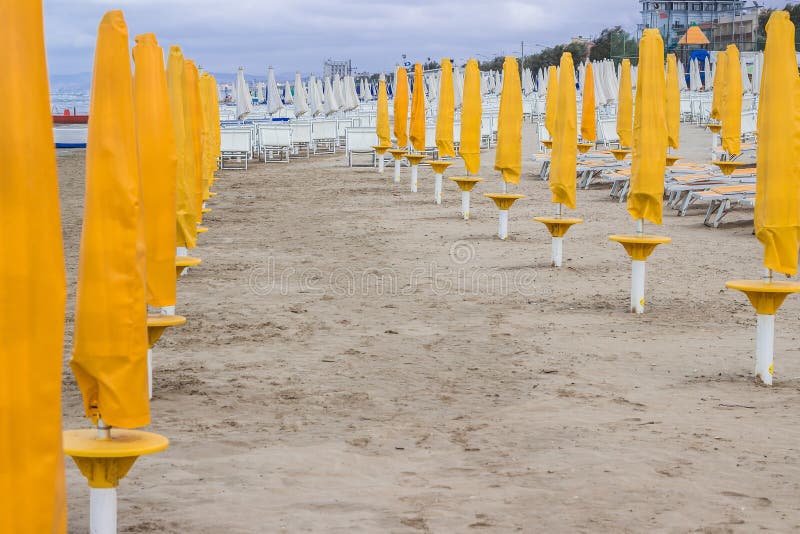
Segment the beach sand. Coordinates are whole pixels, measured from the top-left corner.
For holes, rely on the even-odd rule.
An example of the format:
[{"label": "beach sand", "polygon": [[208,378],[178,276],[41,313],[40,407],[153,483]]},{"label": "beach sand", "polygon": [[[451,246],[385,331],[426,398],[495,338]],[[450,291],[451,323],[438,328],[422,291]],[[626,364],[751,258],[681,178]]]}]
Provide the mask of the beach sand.
[{"label": "beach sand", "polygon": [[[563,269],[550,268],[550,234],[531,217],[553,214],[547,183],[532,177],[535,128],[525,124],[523,181],[510,191],[527,195],[510,210],[510,240],[497,239],[497,209],[481,194],[500,191],[499,173],[492,170],[493,151],[483,152],[482,182],[474,189],[470,222],[459,219],[460,193],[446,178],[443,207],[434,205],[431,169],[420,170],[420,193],[410,194],[407,167],[398,186],[372,168],[348,168],[343,154],[221,172],[197,255],[204,263],[180,280],[177,312],[188,317],[187,325],[167,331],[156,347],[151,428],[171,439],[169,451],[139,460],[119,487],[120,532],[200,533],[321,532],[718,532],[787,531],[800,528],[800,349],[796,327],[800,298],[790,296],[776,320],[776,386],[762,387],[753,382],[755,313],[742,294],[724,289],[726,279],[760,277],[761,246],[752,234],[752,211],[735,210],[718,230],[704,227],[700,208],[681,219],[665,209],[664,226],[645,229],[674,239],[658,248],[647,263],[647,309],[643,317],[629,314],[630,259],[607,235],[635,230],[623,204],[610,200],[605,187],[578,192],[578,215],[586,221],[566,234]],[[58,157],[70,295],[65,355],[64,428],[85,427],[77,385],[68,370],[83,197],[84,151]],[[88,531],[88,487],[72,462],[67,460],[70,532]],[[707,161],[710,136],[698,127],[684,125],[681,154],[691,161]],[[446,176],[464,173],[460,161]]]}]

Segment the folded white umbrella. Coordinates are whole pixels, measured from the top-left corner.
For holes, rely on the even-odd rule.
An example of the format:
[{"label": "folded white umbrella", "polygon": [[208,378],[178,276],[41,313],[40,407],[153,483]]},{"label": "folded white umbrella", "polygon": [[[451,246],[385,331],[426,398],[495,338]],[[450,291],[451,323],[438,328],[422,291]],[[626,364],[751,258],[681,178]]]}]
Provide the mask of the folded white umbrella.
[{"label": "folded white umbrella", "polygon": [[306,96],[306,93],[302,83],[300,73],[296,72],[294,87],[295,89],[294,98],[295,116],[299,117],[309,112],[309,107]]},{"label": "folded white umbrella", "polygon": [[253,111],[251,97],[248,86],[245,80],[243,67],[239,67],[237,75],[236,86],[236,114],[238,120],[243,120]]},{"label": "folded white umbrella", "polygon": [[337,74],[331,81],[333,92],[334,98],[340,109],[344,108],[345,104],[345,99],[342,82],[342,81]]},{"label": "folded white umbrella", "polygon": [[256,86],[256,96],[258,103],[262,103],[266,101],[265,87],[266,87],[264,83],[262,82],[258,82]]},{"label": "folded white umbrella", "polygon": [[308,83],[308,93],[307,93],[309,108],[308,114],[312,117],[319,115],[323,113],[322,109],[323,105],[318,93],[318,84],[316,79],[312,73]]},{"label": "folded white umbrella", "polygon": [[294,100],[291,89],[291,83],[287,81],[284,85],[284,94],[283,98],[284,104],[293,104]]},{"label": "folded white umbrella", "polygon": [[330,78],[326,76],[324,84],[324,98],[323,107],[324,115],[328,116],[336,112],[340,109]]},{"label": "folded white umbrella", "polygon": [[752,90],[754,94],[760,94],[760,90],[761,80],[763,69],[763,53],[760,52],[755,55],[754,60],[753,72],[752,85]]},{"label": "folded white umbrella", "polygon": [[704,62],[704,76],[705,80],[704,87],[706,91],[713,89],[713,73],[711,67],[710,59],[707,57]]},{"label": "folded white umbrella", "polygon": [[746,62],[742,56],[740,66],[742,82],[742,87],[743,93],[752,93],[752,85],[749,78]]},{"label": "folded white umbrella", "polygon": [[271,115],[276,113],[284,108],[275,78],[273,69],[270,65],[268,69],[267,90],[267,112]]},{"label": "folded white umbrella", "polygon": [[679,59],[677,60],[678,82],[680,91],[688,91],[689,89],[687,84],[685,75],[686,73],[685,68],[681,60]]}]

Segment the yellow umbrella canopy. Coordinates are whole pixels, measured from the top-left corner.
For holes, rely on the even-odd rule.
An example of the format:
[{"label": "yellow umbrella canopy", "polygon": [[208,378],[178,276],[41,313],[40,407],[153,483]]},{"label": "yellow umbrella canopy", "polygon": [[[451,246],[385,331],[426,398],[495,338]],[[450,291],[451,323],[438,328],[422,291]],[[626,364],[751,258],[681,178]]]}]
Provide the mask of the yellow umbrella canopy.
[{"label": "yellow umbrella canopy", "polygon": [[108,11],[100,23],[95,54],[86,158],[86,190],[76,300],[74,343],[71,366],[82,393],[86,417],[100,417],[110,426],[128,428],[145,426],[150,422],[146,363],[147,337],[145,295],[145,241],[134,115],[133,83],[130,66],[127,28],[121,11]]},{"label": "yellow umbrella canopy", "polygon": [[798,259],[798,245],[800,238],[800,82],[794,45],[795,29],[786,11],[777,11],[772,14],[766,27],[767,35],[758,120],[759,140],[757,150],[757,168],[755,218],[756,237],[764,246],[764,266],[775,271],[793,275],[797,273]]},{"label": "yellow umbrella canopy", "polygon": [[726,48],[727,66],[725,77],[725,87],[724,106],[722,112],[722,127],[721,132],[722,148],[731,155],[738,155],[741,151],[741,116],[743,89],[741,76],[739,50],[732,44]]},{"label": "yellow umbrella canopy", "polygon": [[549,186],[552,193],[552,202],[564,204],[574,210],[576,205],[577,108],[574,69],[571,53],[562,53],[558,85],[559,91],[557,99],[558,106],[557,110],[551,160],[551,171]]},{"label": "yellow umbrella canopy", "polygon": [[218,105],[212,93],[216,89],[211,86],[212,81],[209,73],[203,73],[199,79],[201,109],[205,134],[203,140],[202,178],[203,188],[203,200],[209,199],[209,188],[213,182],[213,175],[216,165],[213,144],[213,134],[211,130],[211,126],[214,120],[212,107]]},{"label": "yellow umbrella canopy", "polygon": [[425,150],[425,129],[426,125],[425,110],[425,98],[423,72],[421,63],[416,63],[414,69],[414,84],[412,94],[412,98],[410,124],[410,139],[413,147],[416,151],[421,152]]},{"label": "yellow umbrella canopy", "polygon": [[19,533],[62,533],[66,531],[66,502],[61,434],[61,397],[62,359],[66,289],[57,178],[43,29],[42,1],[32,0],[24,2],[4,2],[3,29],[0,33],[0,67],[5,74],[0,79],[0,91],[6,102],[4,126],[0,131],[0,159],[4,166],[0,189],[0,223],[6,231],[0,243],[0,301],[2,308],[0,317],[0,464],[0,532]]},{"label": "yellow umbrella canopy", "polygon": [[548,69],[548,79],[545,106],[545,126],[551,138],[555,135],[555,125],[557,105],[558,89],[558,72],[557,67],[551,65]]},{"label": "yellow umbrella canopy", "polygon": [[191,159],[193,172],[192,176],[194,186],[192,199],[194,211],[198,222],[202,221],[203,184],[202,163],[203,144],[205,135],[205,125],[203,119],[200,100],[198,71],[193,60],[184,60],[184,125],[186,129],[187,153]]},{"label": "yellow umbrella canopy", "polygon": [[480,88],[480,73],[477,60],[471,58],[467,63],[465,71],[461,119],[462,123],[459,149],[459,153],[464,161],[467,173],[476,174],[480,167],[480,135],[482,107]]},{"label": "yellow umbrella canopy", "polygon": [[621,66],[621,72],[619,85],[617,119],[617,130],[620,146],[631,147],[633,143],[633,98],[630,60],[623,58]]},{"label": "yellow umbrella canopy", "polygon": [[585,70],[585,78],[583,90],[581,128],[581,137],[586,141],[591,142],[595,142],[597,137],[596,130],[596,107],[594,87],[593,70],[591,62],[588,62]]},{"label": "yellow umbrella canopy", "polygon": [[136,36],[136,44],[133,49],[135,68],[134,84],[135,120],[141,177],[143,207],[146,215],[146,285],[147,303],[152,306],[174,306],[176,301],[175,255],[176,240],[175,215],[176,173],[176,155],[174,133],[162,48],[158,44],[154,33]]},{"label": "yellow umbrella canopy", "polygon": [[714,84],[712,100],[712,106],[710,114],[710,118],[721,122],[723,115],[725,92],[727,77],[726,73],[727,67],[727,56],[726,52],[719,52],[716,57],[716,63],[714,79]]},{"label": "yellow umbrella canopy", "polygon": [[167,76],[177,158],[176,183],[176,222],[177,232],[176,237],[177,247],[195,248],[197,240],[197,221],[196,206],[192,200],[195,196],[194,167],[194,160],[190,153],[192,148],[186,135],[187,131],[184,104],[184,97],[185,75],[183,54],[178,46],[171,46],[167,64]]},{"label": "yellow umbrella canopy", "polygon": [[667,132],[665,114],[665,89],[663,59],[663,41],[658,29],[645,29],[640,43],[632,155],[631,187],[627,203],[628,211],[634,219],[645,219],[655,224],[661,224],[662,218],[665,160],[667,145]]},{"label": "yellow umbrella canopy", "polygon": [[680,92],[678,80],[677,61],[675,54],[668,54],[667,59],[666,84],[665,85],[666,95],[665,110],[667,123],[668,139],[669,146],[675,149],[679,149],[680,121]]},{"label": "yellow umbrella canopy", "polygon": [[208,100],[210,104],[210,121],[208,125],[209,129],[209,137],[211,145],[212,165],[211,180],[212,186],[214,181],[214,171],[216,168],[216,163],[221,153],[221,138],[220,127],[219,104],[219,95],[218,86],[215,78],[209,74],[208,90],[209,94]]},{"label": "yellow umbrella canopy", "polygon": [[503,85],[500,100],[496,153],[494,169],[502,172],[504,182],[518,184],[520,180],[522,160],[522,123],[523,117],[521,84],[516,57],[507,56],[504,61],[503,72]]},{"label": "yellow umbrella canopy", "polygon": [[388,98],[386,86],[385,76],[381,73],[379,83],[377,105],[376,132],[379,140],[379,145],[384,146],[391,146],[391,138],[389,125]]},{"label": "yellow umbrella canopy", "polygon": [[454,109],[455,105],[453,79],[452,65],[450,59],[444,58],[441,63],[441,74],[436,131],[436,143],[440,157],[455,157],[453,132],[454,118]]},{"label": "yellow umbrella canopy", "polygon": [[408,79],[405,68],[398,66],[396,73],[396,79],[393,104],[394,106],[394,133],[398,147],[403,148],[408,147],[408,112],[409,114]]}]

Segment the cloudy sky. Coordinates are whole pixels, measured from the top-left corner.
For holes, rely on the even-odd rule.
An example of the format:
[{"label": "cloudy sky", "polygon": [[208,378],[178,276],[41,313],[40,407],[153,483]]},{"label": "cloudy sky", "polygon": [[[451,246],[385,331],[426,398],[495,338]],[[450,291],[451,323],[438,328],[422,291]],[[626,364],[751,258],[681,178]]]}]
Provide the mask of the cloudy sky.
[{"label": "cloudy sky", "polygon": [[[182,46],[185,54],[210,71],[232,72],[241,64],[249,75],[262,73],[272,64],[277,72],[320,72],[325,59],[351,59],[358,70],[378,71],[389,70],[406,54],[409,61],[424,61],[428,58],[452,57],[460,61],[467,58],[519,53],[520,41],[525,41],[526,52],[564,42],[577,35],[593,36],[605,27],[620,25],[632,32],[640,19],[638,0],[44,0],[49,67],[52,74],[90,72],[97,25],[104,12],[110,9],[123,9],[132,39],[138,33],[155,32],[163,47],[174,44]],[[766,0],[768,6],[784,5],[786,1]]]}]

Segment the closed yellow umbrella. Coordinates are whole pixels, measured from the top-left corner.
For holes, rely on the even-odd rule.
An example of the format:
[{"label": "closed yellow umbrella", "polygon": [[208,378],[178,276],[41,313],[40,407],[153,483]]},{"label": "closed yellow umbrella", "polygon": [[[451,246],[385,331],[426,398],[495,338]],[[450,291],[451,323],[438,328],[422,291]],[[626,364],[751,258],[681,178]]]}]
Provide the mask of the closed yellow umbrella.
[{"label": "closed yellow umbrella", "polygon": [[455,100],[454,96],[453,73],[452,65],[450,59],[444,58],[441,63],[441,75],[437,116],[436,135],[436,142],[440,158],[443,157],[455,157],[453,132]]},{"label": "closed yellow umbrella", "polygon": [[423,73],[422,64],[416,63],[414,69],[414,84],[412,94],[410,125],[410,139],[414,150],[421,152],[425,150],[425,129],[426,125],[425,108],[425,97]]},{"label": "closed yellow umbrella", "polygon": [[408,78],[405,68],[398,66],[396,73],[396,79],[394,95],[394,123],[393,128],[398,148],[404,148],[408,146],[408,127],[409,99]]},{"label": "closed yellow umbrella", "polygon": [[663,41],[659,29],[646,29],[640,42],[632,154],[632,165],[627,205],[629,214],[638,222],[636,235],[613,235],[608,239],[621,243],[632,260],[631,296],[630,311],[643,314],[645,301],[645,261],[657,245],[671,241],[668,237],[644,235],[644,219],[661,225],[667,144],[667,129],[665,113],[665,90]]},{"label": "closed yellow umbrella", "polygon": [[758,121],[759,140],[757,148],[757,168],[755,218],[756,237],[764,244],[764,266],[771,270],[792,275],[797,274],[800,225],[800,96],[798,90],[797,60],[794,50],[794,27],[785,12],[776,12],[770,18],[767,28],[767,47],[765,52]]},{"label": "closed yellow umbrella", "polygon": [[593,68],[591,62],[588,62],[585,71],[585,78],[583,90],[581,128],[581,137],[586,141],[591,142],[595,142],[597,137],[596,130],[596,114],[595,110],[596,106],[595,97],[593,73]]},{"label": "closed yellow umbrella", "polygon": [[498,127],[495,163],[494,169],[502,172],[503,182],[518,184],[520,179],[522,159],[522,93],[519,72],[516,58],[507,55],[504,62],[503,71],[503,83],[498,118]]},{"label": "closed yellow umbrella", "polygon": [[101,419],[110,426],[128,428],[146,426],[150,421],[146,362],[147,338],[145,295],[145,242],[134,114],[133,81],[131,75],[126,24],[120,11],[109,11],[99,26],[93,75],[86,159],[86,187],[76,300],[74,343],[71,366],[83,396],[86,417]]},{"label": "closed yellow umbrella", "polygon": [[617,130],[619,141],[621,147],[631,147],[633,143],[633,100],[630,59],[622,59],[621,72],[619,85],[617,119]]},{"label": "closed yellow umbrella", "polygon": [[727,56],[726,52],[719,52],[716,57],[716,63],[714,79],[714,86],[712,100],[712,106],[710,114],[710,118],[714,120],[721,121],[723,116],[724,101],[727,78],[726,69],[727,71]]},{"label": "closed yellow umbrella", "polygon": [[188,151],[192,159],[194,191],[193,201],[198,224],[202,222],[202,207],[204,186],[203,181],[203,166],[202,162],[203,146],[205,138],[205,125],[201,108],[199,85],[199,74],[194,61],[185,59],[184,64],[185,80],[184,91],[184,124],[187,129],[187,141],[190,141]]},{"label": "closed yellow umbrella", "polygon": [[480,168],[480,139],[482,108],[480,88],[480,73],[477,60],[471,58],[467,63],[465,71],[461,118],[462,122],[459,149],[459,154],[464,161],[467,174],[477,174]]},{"label": "closed yellow umbrella", "polygon": [[219,107],[219,92],[217,83],[213,75],[209,75],[209,81],[207,82],[208,98],[210,105],[209,123],[208,125],[209,131],[208,133],[211,146],[212,170],[210,177],[212,186],[215,179],[214,173],[217,167],[217,162],[221,152],[221,142]]},{"label": "closed yellow umbrella", "polygon": [[722,112],[722,148],[732,156],[740,154],[741,150],[741,116],[743,89],[741,76],[739,52],[735,45],[727,45],[726,53],[727,59],[727,67],[725,75],[725,87],[724,106]]},{"label": "closed yellow umbrella", "polygon": [[666,82],[665,87],[666,95],[665,108],[669,146],[674,149],[679,149],[680,121],[680,92],[678,80],[677,61],[675,54],[668,54],[667,61]]},{"label": "closed yellow umbrella", "polygon": [[201,108],[205,133],[203,145],[203,164],[202,168],[203,178],[203,200],[209,199],[209,188],[213,182],[213,175],[215,168],[215,160],[213,144],[213,139],[214,135],[212,129],[214,119],[213,112],[213,107],[218,105],[213,95],[215,88],[212,87],[212,79],[208,73],[203,73],[200,77],[200,92]]},{"label": "closed yellow umbrella", "polygon": [[174,306],[176,301],[175,254],[176,241],[175,214],[176,174],[176,154],[173,123],[170,106],[162,48],[158,44],[154,34],[150,33],[137,36],[133,52],[135,67],[134,85],[135,119],[144,211],[146,215],[146,291],[148,304],[157,307]]},{"label": "closed yellow umbrella", "polygon": [[[800,291],[800,284],[794,281],[772,280],[773,270],[794,276],[797,272],[800,220],[800,82],[795,50],[795,28],[786,11],[776,11],[771,15],[766,27],[767,33],[758,119],[759,140],[757,150],[757,170],[755,216],[755,234],[764,247],[764,265],[768,270],[760,280],[735,280],[726,282],[726,287],[744,292],[757,313],[755,374],[763,384],[772,384],[774,371],[774,337],[775,315],[787,296]],[[734,65],[729,51],[729,72]]]},{"label": "closed yellow umbrella", "polygon": [[196,247],[197,237],[197,220],[196,207],[193,200],[195,197],[194,160],[191,154],[193,140],[187,138],[187,130],[185,114],[185,100],[184,96],[185,72],[183,55],[179,46],[171,46],[167,64],[167,75],[171,109],[175,138],[177,160],[176,179],[176,225],[177,229],[176,240],[178,247],[191,249]]},{"label": "closed yellow umbrella", "polygon": [[549,186],[552,193],[552,202],[565,205],[571,209],[575,209],[576,205],[577,106],[573,60],[570,53],[564,53],[561,58],[559,75],[556,119],[551,160],[551,171],[549,181]]},{"label": "closed yellow umbrella", "polygon": [[391,147],[391,139],[389,122],[388,103],[388,97],[386,87],[385,75],[381,74],[379,82],[377,104],[376,133],[379,140],[379,146],[387,147]]},{"label": "closed yellow umbrella", "polygon": [[2,306],[0,317],[0,457],[0,532],[30,534],[66,532],[66,502],[61,434],[61,394],[63,337],[66,288],[59,207],[57,171],[50,108],[41,1],[3,2],[3,30],[0,34],[0,68],[4,74],[0,79],[0,91],[6,102],[4,126],[0,131],[0,159],[3,163],[3,174],[0,183],[0,223],[5,230],[0,246],[0,302]]},{"label": "closed yellow umbrella", "polygon": [[556,66],[550,66],[548,69],[548,79],[545,106],[545,127],[547,130],[551,139],[555,136],[555,125],[557,105],[558,89],[558,70]]},{"label": "closed yellow umbrella", "polygon": [[503,190],[501,194],[484,194],[494,201],[499,210],[499,219],[498,236],[505,241],[508,235],[508,223],[509,209],[517,199],[523,198],[524,195],[507,193],[507,183],[519,184],[521,172],[522,146],[522,98],[521,83],[516,58],[508,56],[504,59],[503,74],[503,84],[500,100],[497,140],[494,169],[502,172]]}]

